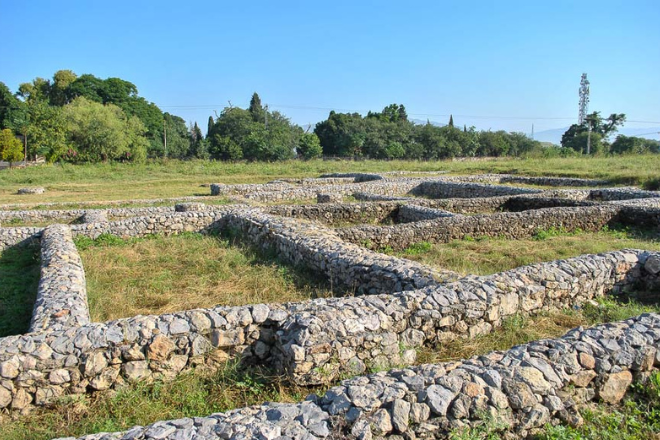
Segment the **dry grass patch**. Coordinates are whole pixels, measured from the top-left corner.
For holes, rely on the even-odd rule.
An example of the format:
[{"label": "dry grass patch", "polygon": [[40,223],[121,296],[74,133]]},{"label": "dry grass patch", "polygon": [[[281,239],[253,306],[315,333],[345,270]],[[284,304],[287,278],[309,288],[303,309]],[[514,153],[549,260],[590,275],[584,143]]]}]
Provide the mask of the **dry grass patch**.
[{"label": "dry grass patch", "polygon": [[330,289],[323,281],[304,272],[279,264],[272,258],[265,257],[248,248],[217,237],[198,234],[184,234],[170,237],[159,236],[143,239],[125,241],[111,236],[105,236],[93,241],[82,238],[76,239],[86,272],[89,306],[93,321],[102,321],[143,314],[160,314],[196,308],[206,308],[218,305],[232,306],[259,303],[280,303],[306,300],[311,298],[331,296]]},{"label": "dry grass patch", "polygon": [[526,265],[574,257],[585,254],[593,254],[629,248],[660,251],[660,232],[637,230],[626,228],[614,230],[607,229],[599,232],[587,233],[583,232],[567,233],[557,230],[541,231],[532,239],[513,240],[501,238],[475,238],[469,237],[447,243],[432,244],[423,242],[413,245],[395,255],[432,266],[465,274],[487,275]]}]

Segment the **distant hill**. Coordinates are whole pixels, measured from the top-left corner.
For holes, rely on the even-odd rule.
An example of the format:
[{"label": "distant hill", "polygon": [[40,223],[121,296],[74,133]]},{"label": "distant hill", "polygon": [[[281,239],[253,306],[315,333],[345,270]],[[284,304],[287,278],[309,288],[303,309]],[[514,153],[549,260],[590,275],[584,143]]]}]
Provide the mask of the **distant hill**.
[{"label": "distant hill", "polygon": [[[622,134],[626,136],[638,136],[645,134],[643,137],[649,139],[660,140],[660,127],[642,128],[626,128],[624,127],[617,132],[617,134]],[[534,139],[543,142],[550,142],[559,146],[562,136],[568,128],[568,127],[554,129],[546,130],[534,133]],[[610,139],[615,140],[616,134]],[[655,133],[650,135],[647,133]],[[531,133],[527,134],[531,136]]]},{"label": "distant hill", "polygon": [[[410,119],[410,121],[416,124],[420,125],[424,125],[427,123],[427,120],[417,119]],[[432,125],[439,127],[442,127],[448,125],[446,124],[435,121],[428,121]]]}]

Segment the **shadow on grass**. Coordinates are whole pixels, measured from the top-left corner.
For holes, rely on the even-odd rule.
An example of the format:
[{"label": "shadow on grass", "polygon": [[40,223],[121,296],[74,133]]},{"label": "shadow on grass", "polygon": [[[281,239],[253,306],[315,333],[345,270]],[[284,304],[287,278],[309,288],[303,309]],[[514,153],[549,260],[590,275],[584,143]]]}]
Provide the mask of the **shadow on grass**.
[{"label": "shadow on grass", "polygon": [[[253,266],[270,265],[276,265],[281,276],[285,279],[290,282],[298,289],[310,288],[312,294],[310,299],[313,299],[328,296],[324,292],[333,291],[331,283],[327,275],[303,265],[294,265],[280,258],[276,250],[271,247],[265,249],[250,243],[239,236],[225,231],[225,233],[218,233],[216,232],[209,234],[219,240],[226,241],[229,247],[233,247],[238,249],[249,258],[249,264]],[[355,292],[344,292],[340,296],[351,295]]]},{"label": "shadow on grass", "polygon": [[13,247],[0,252],[0,337],[25,333],[28,331],[31,316],[38,288],[40,273],[40,257],[39,247],[35,245],[31,245],[24,247]]}]

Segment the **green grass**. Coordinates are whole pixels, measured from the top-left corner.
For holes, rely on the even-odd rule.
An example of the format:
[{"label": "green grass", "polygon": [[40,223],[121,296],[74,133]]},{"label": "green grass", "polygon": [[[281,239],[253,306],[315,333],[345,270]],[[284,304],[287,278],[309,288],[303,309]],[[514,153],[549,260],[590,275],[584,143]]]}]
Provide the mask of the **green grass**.
[{"label": "green grass", "polygon": [[[199,185],[210,183],[261,183],[280,178],[302,178],[330,172],[371,172],[404,170],[411,171],[433,171],[446,170],[453,174],[496,173],[510,173],[537,176],[552,176],[610,179],[616,184],[658,186],[657,169],[660,169],[660,155],[632,156],[537,159],[523,159],[509,158],[496,160],[455,162],[449,161],[325,161],[321,160],[268,163],[232,163],[201,161],[156,161],[143,164],[115,163],[80,165],[60,164],[31,167],[24,169],[7,169],[0,172],[0,203],[41,202],[60,201],[74,202],[84,200],[111,200],[210,195],[210,190]],[[48,191],[42,195],[15,195],[17,189],[25,186],[44,186]]]},{"label": "green grass", "polygon": [[331,296],[331,291],[321,278],[279,263],[276,259],[256,252],[250,248],[223,238],[192,233],[186,233],[176,236],[153,236],[147,238],[124,240],[112,235],[103,235],[95,240],[80,236],[76,240],[86,272],[88,300],[93,321],[102,321],[143,314],[157,314],[222,305],[230,306],[260,303],[278,303],[307,300],[311,298]]},{"label": "green grass", "polygon": [[40,273],[40,253],[37,245],[21,248],[10,248],[0,252],[0,337],[24,333],[28,330],[37,291]]},{"label": "green grass", "polygon": [[592,404],[582,409],[581,414],[584,420],[584,424],[578,428],[562,425],[546,428],[545,432],[534,437],[535,440],[651,440],[660,438],[660,372],[656,371],[651,374],[646,383],[638,382],[633,385],[632,390],[622,403],[614,407],[604,405]]},{"label": "green grass", "polygon": [[631,228],[606,228],[598,232],[568,232],[561,229],[553,228],[548,230],[538,231],[532,239],[511,240],[503,238],[471,237],[446,243],[431,244],[423,242],[414,244],[395,255],[433,266],[454,271],[464,274],[486,275],[512,269],[524,265],[573,257],[585,254],[592,254],[629,248],[660,251],[660,232],[656,231]]},{"label": "green grass", "polygon": [[206,371],[202,368],[180,375],[172,382],[139,383],[126,386],[114,392],[101,394],[95,397],[85,396],[64,398],[50,408],[36,410],[27,416],[14,418],[0,413],[0,440],[47,440],[58,437],[77,436],[90,433],[125,430],[135,425],[145,425],[156,421],[206,415],[246,406],[261,404],[265,401],[296,402],[303,400],[309,393],[324,392],[322,388],[300,388],[289,384],[263,370],[242,370],[233,362],[229,362],[214,372]]}]

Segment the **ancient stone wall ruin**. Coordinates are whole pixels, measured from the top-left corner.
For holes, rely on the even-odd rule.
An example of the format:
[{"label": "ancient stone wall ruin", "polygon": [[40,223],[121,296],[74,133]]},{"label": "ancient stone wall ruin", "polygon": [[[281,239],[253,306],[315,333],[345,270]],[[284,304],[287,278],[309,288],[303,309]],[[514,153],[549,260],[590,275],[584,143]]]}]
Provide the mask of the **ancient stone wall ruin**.
[{"label": "ancient stone wall ruin", "polygon": [[[559,179],[531,180],[517,176],[372,177],[358,173],[257,185],[211,185],[213,194],[236,197],[242,204],[215,206],[199,204],[205,198],[190,198],[176,207],[59,211],[0,211],[0,220],[87,222],[65,226],[0,228],[0,249],[32,243],[42,246],[41,279],[29,334],[0,338],[0,408],[17,413],[52,402],[61,396],[103,391],[136,381],[171,378],[202,363],[213,368],[230,359],[269,366],[298,385],[324,384],[346,376],[357,376],[300,404],[272,404],[204,417],[165,421],[119,433],[80,437],[86,439],[156,439],[256,437],[273,438],[282,435],[293,438],[430,436],[478,423],[485,413],[502,419],[516,436],[523,436],[552,420],[575,420],[577,403],[599,398],[611,403],[620,400],[634,377],[659,366],[660,315],[645,315],[622,322],[572,331],[557,340],[536,342],[458,362],[415,367],[416,349],[491,333],[509,316],[530,315],[578,306],[604,295],[617,295],[643,287],[656,291],[660,285],[660,253],[641,250],[624,250],[532,265],[482,277],[460,275],[373,251],[385,247],[401,249],[419,242],[441,242],[470,235],[522,238],[550,228],[591,231],[619,222],[657,228],[660,223],[659,193],[629,189],[532,189],[479,183],[519,183],[548,186],[582,186],[606,183]],[[187,232],[228,234],[255,247],[274,253],[282,262],[305,267],[328,280],[338,296],[295,303],[224,306],[92,323],[87,306],[84,270],[73,240],[77,236],[98,237],[102,234],[130,237]],[[319,192],[374,200],[368,202],[262,206],[263,201],[313,199]],[[401,367],[363,377],[369,370]],[[345,223],[370,225],[345,227]]]}]

